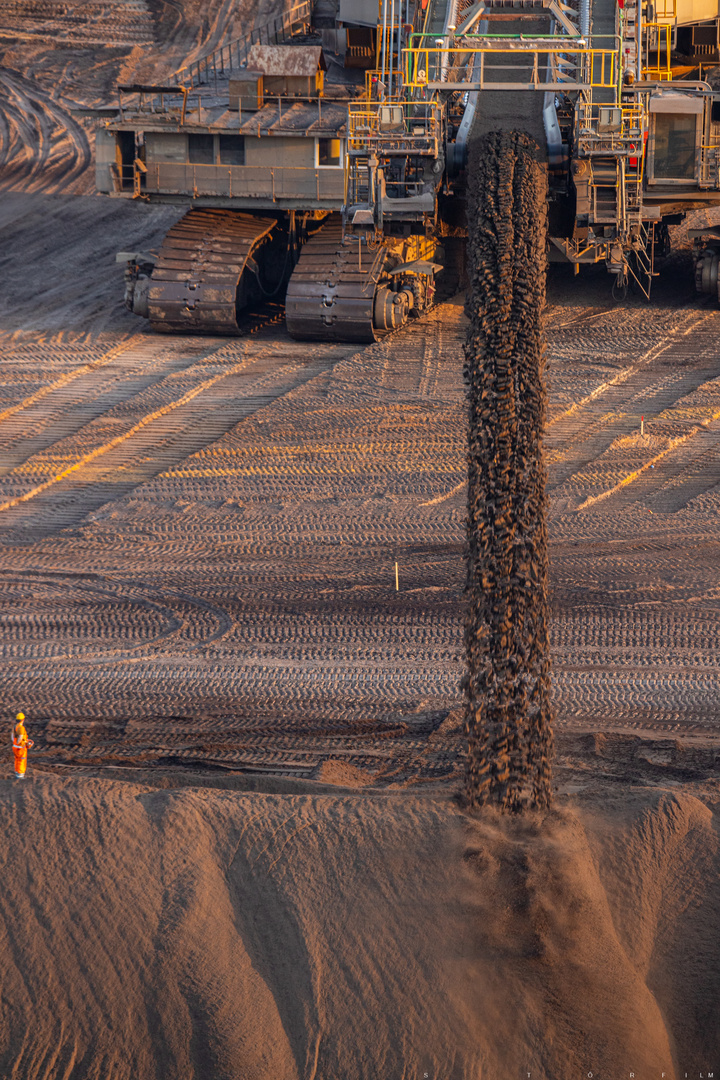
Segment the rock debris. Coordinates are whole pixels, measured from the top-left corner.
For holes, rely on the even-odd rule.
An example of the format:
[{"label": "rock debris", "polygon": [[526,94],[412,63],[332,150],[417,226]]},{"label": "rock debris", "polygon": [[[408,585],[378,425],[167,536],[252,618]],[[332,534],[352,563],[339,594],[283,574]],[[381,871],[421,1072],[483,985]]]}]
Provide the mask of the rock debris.
[{"label": "rock debris", "polygon": [[464,352],[469,415],[468,444],[467,591],[469,602],[465,635],[467,667],[465,680],[467,756],[465,794],[468,807],[492,803],[506,810],[548,807],[551,801],[552,719],[547,609],[546,471],[541,448],[545,411],[543,310],[545,305],[547,182],[536,144],[524,133],[495,131],[478,140],[470,150],[468,204],[469,328]]}]

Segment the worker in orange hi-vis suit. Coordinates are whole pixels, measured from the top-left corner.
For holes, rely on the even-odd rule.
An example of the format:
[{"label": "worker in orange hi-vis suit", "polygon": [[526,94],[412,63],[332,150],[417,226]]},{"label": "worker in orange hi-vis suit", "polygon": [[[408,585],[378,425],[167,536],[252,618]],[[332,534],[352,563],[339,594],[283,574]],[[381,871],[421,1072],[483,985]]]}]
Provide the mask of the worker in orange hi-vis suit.
[{"label": "worker in orange hi-vis suit", "polygon": [[16,778],[24,778],[27,765],[27,751],[35,744],[28,737],[24,722],[25,718],[23,713],[18,713],[16,719],[16,723],[13,740],[13,748],[15,767],[15,774]]}]

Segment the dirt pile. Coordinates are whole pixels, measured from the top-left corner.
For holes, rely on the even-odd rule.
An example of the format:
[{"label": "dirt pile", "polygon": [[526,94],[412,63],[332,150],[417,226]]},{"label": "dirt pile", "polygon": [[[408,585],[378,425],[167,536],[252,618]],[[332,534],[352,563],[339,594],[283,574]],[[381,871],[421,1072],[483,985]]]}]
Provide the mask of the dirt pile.
[{"label": "dirt pile", "polygon": [[456,956],[459,915],[452,873],[460,863],[463,838],[459,814],[411,797],[400,803],[351,795],[283,794],[196,788],[153,790],[152,785],[83,778],[64,780],[35,774],[22,783],[0,779],[0,824],[18,841],[5,846],[0,901],[0,953],[3,963],[3,993],[0,1002],[0,1075],[9,1078],[71,1077],[157,1080],[285,1080],[405,1076],[474,1077],[471,1021],[459,987]]},{"label": "dirt pile", "polygon": [[470,806],[492,801],[507,809],[549,805],[551,794],[550,760],[552,748],[546,581],[548,572],[545,479],[541,441],[545,412],[543,314],[545,299],[545,229],[547,198],[546,175],[537,162],[537,147],[526,134],[494,132],[474,142],[469,163],[468,258],[470,285],[467,308],[471,320],[465,348],[465,370],[469,407],[467,560],[468,622],[465,639],[468,668],[466,685],[469,747],[466,787]]},{"label": "dirt pile", "polygon": [[467,955],[474,972],[479,1045],[484,1049],[488,1077],[526,1076],[570,1080],[575,1076],[658,1078],[669,1080],[710,1075],[720,1061],[720,1034],[716,1020],[720,986],[717,945],[720,908],[715,887],[720,860],[717,793],[706,800],[689,793],[647,788],[614,792],[607,789],[592,798],[576,799],[541,822],[506,815],[495,820],[486,810],[471,828],[465,858],[476,874],[475,887],[467,896],[473,940]]},{"label": "dirt pile", "polygon": [[318,1080],[424,1076],[471,1080],[525,1076],[570,1080],[578,1075],[682,1078],[706,1074],[720,1063],[720,1035],[714,1020],[720,988],[717,797],[657,789],[586,797],[549,814],[543,823],[486,810],[476,821],[463,816],[451,800],[326,788],[279,778],[211,780],[176,773],[170,787],[156,788],[150,770],[129,781],[109,780],[107,771],[67,779],[38,773],[32,767],[26,782],[0,778],[0,827],[5,838],[0,906],[3,993],[0,999],[0,1076],[22,1080],[50,1077],[185,1080]]}]

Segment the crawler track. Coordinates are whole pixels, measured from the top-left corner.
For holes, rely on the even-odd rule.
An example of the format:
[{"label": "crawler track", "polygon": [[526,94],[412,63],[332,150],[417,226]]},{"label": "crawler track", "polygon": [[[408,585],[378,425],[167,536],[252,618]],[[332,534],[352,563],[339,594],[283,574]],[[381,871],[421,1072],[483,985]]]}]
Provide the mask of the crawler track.
[{"label": "crawler track", "polygon": [[334,213],[304,247],[290,280],[286,298],[286,314],[288,329],[294,338],[308,340],[351,341],[371,344],[377,336],[373,326],[373,302],[377,285],[386,260],[386,252],[382,247],[370,252],[364,244],[343,243],[340,215]]},{"label": "crawler track", "polygon": [[194,209],[190,211],[171,229],[163,242],[152,278],[149,295],[149,310],[151,326],[156,331],[178,333],[238,334],[239,292],[242,275],[252,276],[247,263],[276,224],[274,220],[231,211]]}]

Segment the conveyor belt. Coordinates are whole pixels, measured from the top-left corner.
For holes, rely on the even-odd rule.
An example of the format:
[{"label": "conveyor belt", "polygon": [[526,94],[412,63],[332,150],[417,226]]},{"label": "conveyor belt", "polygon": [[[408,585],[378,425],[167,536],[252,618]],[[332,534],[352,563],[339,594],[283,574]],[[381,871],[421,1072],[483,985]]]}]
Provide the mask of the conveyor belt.
[{"label": "conveyor belt", "polygon": [[229,210],[193,209],[171,228],[163,242],[156,267],[153,272],[149,292],[149,318],[154,329],[165,332],[200,332],[231,335],[238,333],[237,310],[242,306],[247,288],[240,281],[252,254],[276,224],[275,220]]},{"label": "conveyor belt", "polygon": [[289,333],[295,338],[309,340],[348,341],[363,343],[375,341],[377,336],[373,324],[373,307],[376,288],[384,269],[387,253],[383,247],[371,251],[363,241],[359,254],[359,241],[354,237],[343,244],[340,214],[331,214],[329,219],[305,245],[289,282],[286,299],[286,322]]}]

